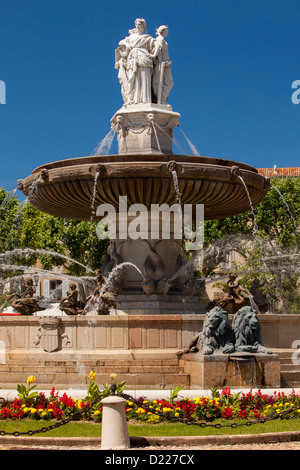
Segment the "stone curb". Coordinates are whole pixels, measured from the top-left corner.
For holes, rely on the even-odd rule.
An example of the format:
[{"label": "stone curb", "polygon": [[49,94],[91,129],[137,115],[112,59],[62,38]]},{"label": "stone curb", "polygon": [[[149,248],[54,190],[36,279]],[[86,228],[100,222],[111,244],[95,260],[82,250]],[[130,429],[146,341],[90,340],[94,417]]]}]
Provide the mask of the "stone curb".
[{"label": "stone curb", "polygon": [[[172,446],[185,447],[190,446],[213,445],[227,445],[250,444],[258,444],[281,443],[287,442],[300,441],[300,431],[293,431],[291,432],[256,434],[234,435],[204,436],[174,436],[156,437],[152,436],[146,437],[130,437],[130,443],[131,447],[146,447],[153,446],[158,448]],[[75,437],[63,437],[59,438],[54,437],[10,436],[0,436],[0,446],[14,446],[39,447],[45,447],[49,446],[58,447],[100,447],[101,443],[101,438],[93,437],[89,438]]]}]

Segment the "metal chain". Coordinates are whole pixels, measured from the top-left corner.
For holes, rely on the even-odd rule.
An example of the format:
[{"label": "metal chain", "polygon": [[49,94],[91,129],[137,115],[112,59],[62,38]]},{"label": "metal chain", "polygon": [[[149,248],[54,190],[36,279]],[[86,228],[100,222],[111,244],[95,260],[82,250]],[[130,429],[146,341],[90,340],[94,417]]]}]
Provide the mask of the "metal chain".
[{"label": "metal chain", "polygon": [[99,401],[108,396],[112,393],[113,395],[114,391],[111,387],[107,392],[103,392],[98,395],[92,402],[88,403],[83,407],[79,410],[71,414],[66,418],[53,424],[46,427],[42,427],[41,429],[31,430],[25,432],[19,431],[9,432],[0,430],[0,436],[9,435],[15,436],[26,435],[33,435],[39,433],[44,433],[50,430],[58,428],[70,422],[71,421],[76,419],[83,414],[86,410],[90,408]]},{"label": "metal chain", "polygon": [[204,428],[209,427],[213,427],[217,429],[229,427],[234,428],[241,426],[249,426],[260,423],[263,423],[281,418],[282,419],[288,414],[293,411],[300,410],[300,406],[293,406],[289,408],[280,414],[270,417],[260,418],[256,420],[247,421],[242,423],[232,423],[228,424],[216,423],[208,423],[204,421],[190,421],[190,420],[178,417],[168,417],[162,412],[155,410],[155,412],[150,408],[142,401],[134,399],[132,396],[123,393],[119,395],[134,403],[138,406],[143,406],[143,408],[156,415],[161,416],[171,422],[180,422],[189,425],[195,425]]},{"label": "metal chain", "polygon": [[[277,419],[282,419],[287,415],[293,411],[300,410],[300,406],[292,406],[280,414],[271,417],[261,418],[255,420],[247,421],[243,423],[236,423],[236,422],[228,424],[216,423],[208,423],[204,421],[193,421],[178,417],[168,417],[162,412],[155,410],[155,411],[140,400],[135,399],[130,395],[123,393],[117,393],[117,395],[136,404],[137,406],[141,406],[153,414],[163,417],[171,422],[179,422],[188,425],[194,425],[202,428],[213,427],[216,429],[225,428],[236,428],[242,426],[251,426],[255,424],[268,422],[269,421],[273,421]],[[0,430],[0,436],[10,435],[14,436],[27,435],[33,435],[39,433],[45,433],[49,431],[60,427],[79,417],[88,409],[104,398],[110,395],[115,395],[116,388],[114,383],[107,392],[100,393],[92,402],[88,403],[81,409],[71,414],[66,418],[46,427],[42,427],[41,429],[31,430],[25,432],[19,431],[9,432]]]}]

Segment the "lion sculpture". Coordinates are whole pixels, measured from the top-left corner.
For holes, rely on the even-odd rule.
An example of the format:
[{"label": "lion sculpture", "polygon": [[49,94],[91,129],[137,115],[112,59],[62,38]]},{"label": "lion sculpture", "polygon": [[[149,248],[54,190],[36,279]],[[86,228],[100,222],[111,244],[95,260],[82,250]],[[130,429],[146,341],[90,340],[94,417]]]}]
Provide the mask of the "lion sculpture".
[{"label": "lion sculpture", "polygon": [[215,353],[226,354],[230,354],[234,352],[234,338],[233,331],[229,322],[227,313],[220,307],[216,306],[205,315],[202,332],[196,334],[192,339],[187,349],[177,352],[180,357],[182,354],[199,352],[205,355],[211,355]]},{"label": "lion sculpture", "polygon": [[210,355],[215,353],[230,354],[234,352],[234,338],[233,331],[229,322],[227,312],[220,307],[216,306],[206,314],[203,325],[202,335],[201,336],[200,349],[203,355]]},{"label": "lion sculpture", "polygon": [[238,352],[244,352],[257,353],[272,354],[272,352],[266,348],[261,344],[261,339],[260,324],[256,312],[249,306],[242,307],[235,315],[232,326],[234,334],[235,340],[235,350]]}]

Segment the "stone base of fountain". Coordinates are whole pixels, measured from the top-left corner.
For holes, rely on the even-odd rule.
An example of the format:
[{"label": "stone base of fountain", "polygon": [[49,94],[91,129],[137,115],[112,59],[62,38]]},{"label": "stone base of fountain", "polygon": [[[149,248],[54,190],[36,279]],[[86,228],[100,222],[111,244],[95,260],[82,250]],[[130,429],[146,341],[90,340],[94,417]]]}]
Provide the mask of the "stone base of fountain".
[{"label": "stone base of fountain", "polygon": [[119,110],[115,114],[111,120],[112,126],[116,127],[118,135],[118,154],[152,154],[172,154],[172,147],[173,127],[179,125],[180,114],[172,111],[171,105],[162,105],[150,103],[138,103],[140,104],[125,105]]},{"label": "stone base of fountain", "polygon": [[261,388],[280,387],[280,360],[278,355],[274,354],[267,354],[239,353],[241,352],[228,355],[222,354],[205,355],[198,353],[194,354],[190,353],[185,354],[183,359],[180,361],[180,365],[184,367],[184,372],[189,374],[191,379],[191,386],[198,387],[202,389],[210,389],[213,387],[220,388],[228,386],[235,388]]},{"label": "stone base of fountain", "polygon": [[120,303],[119,310],[126,312],[130,315],[153,315],[180,314],[178,315],[187,314],[205,314],[205,307],[204,303],[199,302],[199,297],[197,296],[184,297],[180,294],[169,294],[165,295],[157,294],[150,294],[146,296],[142,293],[138,294],[129,292],[127,293],[124,292],[118,296],[118,300]]},{"label": "stone base of fountain", "polygon": [[108,382],[110,373],[117,373],[119,381],[126,380],[126,389],[164,389],[169,390],[181,385],[188,389],[209,389],[213,386],[252,387],[276,388],[283,385],[287,387],[300,387],[300,369],[297,373],[294,357],[298,349],[290,349],[297,336],[300,324],[300,315],[259,315],[262,331],[262,338],[265,345],[273,350],[273,354],[239,354],[202,356],[198,354],[186,353],[181,358],[176,354],[188,345],[197,332],[202,330],[205,315],[125,315],[120,311],[116,311],[117,315],[105,316],[70,316],[64,315],[60,317],[32,316],[0,316],[0,385],[2,389],[13,388],[19,383],[26,383],[27,376],[35,375],[39,388],[45,389],[86,388],[91,369],[97,374],[97,383],[102,384]]}]

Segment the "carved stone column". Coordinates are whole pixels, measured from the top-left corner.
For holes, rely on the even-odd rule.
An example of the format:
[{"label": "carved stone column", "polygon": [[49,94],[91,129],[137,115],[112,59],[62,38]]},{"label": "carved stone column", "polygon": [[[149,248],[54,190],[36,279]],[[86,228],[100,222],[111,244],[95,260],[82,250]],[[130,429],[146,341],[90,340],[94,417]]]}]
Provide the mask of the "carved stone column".
[{"label": "carved stone column", "polygon": [[172,111],[171,105],[160,105],[149,103],[150,104],[140,103],[142,104],[124,106],[118,111],[115,114],[111,120],[112,127],[117,126],[118,142],[118,153],[121,154],[172,154],[172,140],[174,127],[179,125],[180,114]]}]

